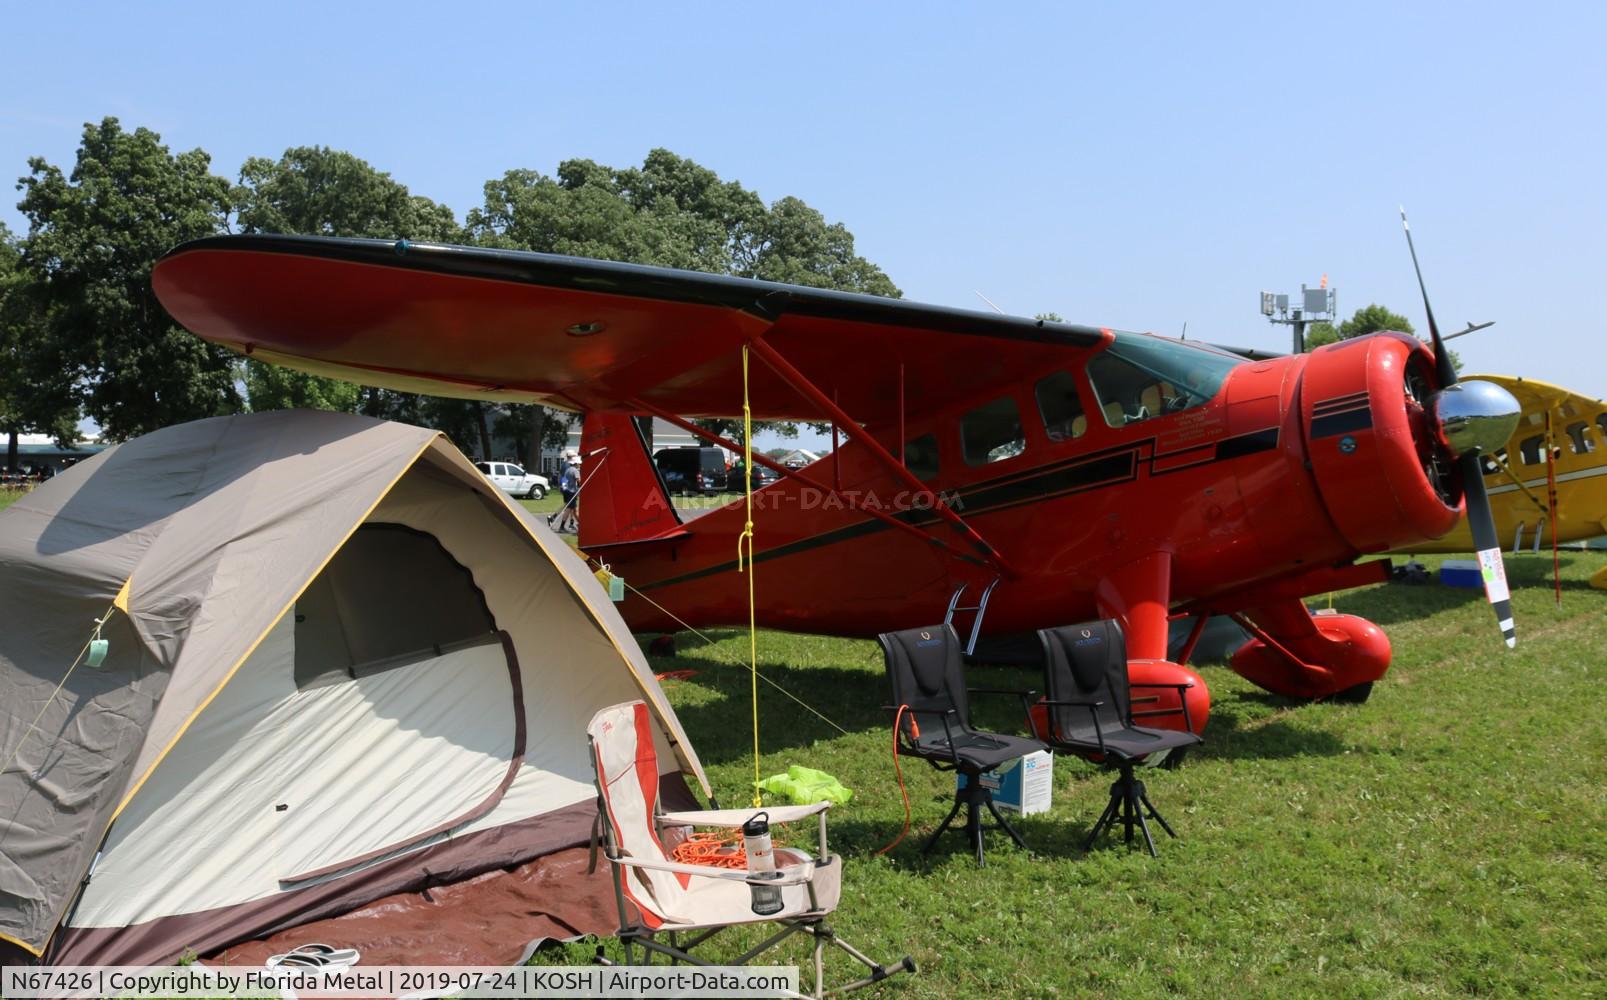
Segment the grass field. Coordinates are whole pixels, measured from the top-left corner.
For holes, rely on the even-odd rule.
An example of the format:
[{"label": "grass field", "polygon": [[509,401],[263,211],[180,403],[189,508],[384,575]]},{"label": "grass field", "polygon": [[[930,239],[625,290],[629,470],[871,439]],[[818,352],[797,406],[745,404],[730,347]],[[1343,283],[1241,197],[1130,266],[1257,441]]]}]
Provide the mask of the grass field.
[{"label": "grass field", "polygon": [[[1079,841],[1103,805],[1109,777],[1075,758],[1057,758],[1053,812],[1021,821],[1030,854],[990,835],[988,868],[978,871],[956,834],[924,858],[917,847],[947,810],[952,779],[911,760],[904,763],[914,821],[908,838],[884,857],[875,852],[899,833],[904,814],[890,760],[885,681],[873,643],[764,632],[759,637],[760,671],[847,731],[841,733],[766,684],[760,687],[761,772],[768,775],[796,762],[831,771],[857,792],[852,804],[832,811],[831,843],[846,859],[844,897],[834,923],[849,939],[883,961],[911,954],[921,969],[876,991],[900,997],[1005,996],[1600,996],[1607,981],[1607,595],[1585,585],[1607,553],[1567,552],[1562,607],[1552,604],[1549,557],[1509,557],[1521,644],[1506,652],[1480,594],[1434,586],[1380,586],[1341,594],[1334,604],[1383,624],[1394,642],[1394,667],[1365,705],[1303,705],[1265,694],[1218,665],[1201,668],[1215,699],[1206,743],[1179,770],[1151,776],[1150,793],[1183,837],[1162,842],[1158,860],[1109,839],[1084,854]],[[654,659],[655,669],[696,672],[664,683],[725,805],[744,804],[753,775],[745,633],[711,630],[709,644],[683,634],[681,656]],[[979,686],[1039,687],[1036,676],[997,670],[972,675]],[[978,707],[980,724],[1009,729],[1019,713],[1004,699]],[[591,949],[579,945],[540,954],[540,963],[585,962]],[[526,506],[547,513],[559,504],[551,497]],[[783,957],[805,963],[803,944]]]},{"label": "grass field", "polygon": [[[1549,557],[1510,558],[1521,644],[1506,652],[1481,594],[1436,586],[1383,585],[1337,596],[1335,606],[1383,624],[1394,642],[1394,667],[1366,705],[1307,705],[1268,695],[1218,665],[1202,668],[1215,698],[1207,741],[1179,770],[1153,774],[1150,793],[1183,838],[1163,841],[1159,860],[1109,839],[1083,854],[1079,842],[1104,804],[1109,777],[1076,758],[1057,757],[1053,812],[1021,821],[1031,854],[990,835],[987,869],[978,870],[956,834],[924,858],[917,847],[947,811],[953,778],[905,761],[914,824],[906,840],[884,857],[874,853],[899,833],[904,814],[889,755],[890,722],[877,708],[888,699],[879,655],[872,643],[765,632],[758,637],[761,671],[847,731],[841,734],[767,685],[760,685],[761,772],[768,775],[796,762],[831,771],[857,792],[852,804],[832,811],[831,842],[846,858],[844,898],[834,924],[852,941],[882,961],[912,954],[921,971],[880,988],[897,996],[1556,996],[1599,995],[1607,978],[1607,726],[1603,719],[1607,656],[1607,596],[1584,583],[1607,555],[1565,552],[1563,604],[1552,604]],[[711,645],[683,635],[681,656],[654,659],[656,669],[697,671],[664,684],[726,805],[745,804],[752,775],[746,633],[716,629]],[[1034,676],[996,670],[972,674],[978,686],[1042,686]],[[981,724],[1010,728],[1020,714],[1003,698],[979,712]],[[591,951],[572,945],[537,961],[584,962]],[[807,965],[802,943],[788,958]]]}]

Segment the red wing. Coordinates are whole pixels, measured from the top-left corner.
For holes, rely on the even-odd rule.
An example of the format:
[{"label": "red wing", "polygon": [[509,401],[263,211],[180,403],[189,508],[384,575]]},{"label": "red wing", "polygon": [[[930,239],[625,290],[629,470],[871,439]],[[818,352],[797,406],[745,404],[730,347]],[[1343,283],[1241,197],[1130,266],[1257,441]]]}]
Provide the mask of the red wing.
[{"label": "red wing", "polygon": [[[749,337],[762,337],[860,422],[875,423],[896,416],[902,365],[906,411],[920,413],[995,383],[1002,386],[1059,358],[1076,359],[1105,336],[1097,330],[752,280],[541,254],[367,240],[231,235],[184,244],[159,261],[152,276],[157,297],[181,324],[206,339],[273,363],[366,384],[446,396],[547,404],[569,409],[631,409],[634,399],[686,416],[738,416],[742,401],[740,347]],[[823,414],[756,360],[750,365],[754,418],[825,419]]]}]

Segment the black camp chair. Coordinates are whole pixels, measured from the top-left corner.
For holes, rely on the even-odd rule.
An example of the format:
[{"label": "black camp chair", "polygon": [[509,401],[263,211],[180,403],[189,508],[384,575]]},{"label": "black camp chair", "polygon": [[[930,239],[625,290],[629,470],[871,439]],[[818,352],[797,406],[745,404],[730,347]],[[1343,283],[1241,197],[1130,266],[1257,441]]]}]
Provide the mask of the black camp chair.
[{"label": "black camp chair", "polygon": [[956,790],[955,803],[947,817],[921,848],[928,853],[964,805],[967,810],[965,831],[979,866],[985,863],[980,810],[985,806],[998,824],[1020,847],[1027,847],[1018,832],[1001,816],[979,775],[1012,760],[1045,748],[1037,740],[973,730],[969,721],[969,693],[1009,694],[1021,697],[1026,712],[1025,692],[965,688],[961,646],[951,625],[943,625],[879,635],[894,698],[893,711],[901,711],[896,720],[898,754],[926,759],[935,769],[955,771],[966,778],[964,787]]},{"label": "black camp chair", "polygon": [[1100,834],[1119,820],[1124,824],[1126,841],[1131,844],[1135,824],[1141,829],[1152,856],[1158,856],[1145,815],[1146,810],[1173,838],[1177,835],[1147,797],[1144,783],[1134,777],[1134,766],[1152,756],[1201,743],[1200,737],[1191,732],[1147,728],[1134,725],[1129,687],[1177,688],[1186,725],[1192,730],[1185,694],[1190,684],[1129,684],[1124,632],[1115,619],[1038,631],[1044,649],[1049,733],[1039,733],[1049,746],[1087,756],[1096,755],[1104,766],[1120,769],[1120,777],[1112,784],[1108,804],[1083,845],[1087,851]]}]

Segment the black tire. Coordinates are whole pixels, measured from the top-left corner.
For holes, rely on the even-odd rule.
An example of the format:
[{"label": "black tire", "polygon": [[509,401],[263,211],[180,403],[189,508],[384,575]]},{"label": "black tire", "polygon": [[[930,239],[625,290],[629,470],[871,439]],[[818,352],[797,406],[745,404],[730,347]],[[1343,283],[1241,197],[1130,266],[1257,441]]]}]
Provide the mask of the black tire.
[{"label": "black tire", "polygon": [[535,500],[540,500],[544,498],[546,490],[539,485],[532,485],[525,495],[524,499]]},{"label": "black tire", "polygon": [[671,634],[661,634],[653,639],[649,645],[648,651],[650,655],[659,656],[673,656],[677,653],[675,636]]},{"label": "black tire", "polygon": [[1373,689],[1373,682],[1369,681],[1358,684],[1332,695],[1328,700],[1336,703],[1347,704],[1363,704],[1367,702]]}]

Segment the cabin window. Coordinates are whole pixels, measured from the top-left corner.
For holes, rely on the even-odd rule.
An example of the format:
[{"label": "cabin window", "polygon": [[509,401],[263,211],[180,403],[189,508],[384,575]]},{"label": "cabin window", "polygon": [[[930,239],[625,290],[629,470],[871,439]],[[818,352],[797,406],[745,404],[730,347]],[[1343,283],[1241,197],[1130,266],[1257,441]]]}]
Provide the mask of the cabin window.
[{"label": "cabin window", "polygon": [[1607,438],[1607,411],[1596,416],[1596,423],[1605,440]]},{"label": "cabin window", "polygon": [[961,420],[962,451],[965,462],[972,466],[981,466],[1009,459],[1021,454],[1026,446],[1018,406],[1013,398],[1005,397],[983,405],[964,415]]},{"label": "cabin window", "polygon": [[1571,441],[1574,454],[1579,455],[1584,455],[1589,453],[1594,449],[1595,443],[1590,434],[1588,426],[1585,422],[1581,421],[1567,427],[1566,432]]},{"label": "cabin window", "polygon": [[1544,463],[1543,449],[1544,435],[1536,435],[1521,441],[1520,446],[1520,455],[1522,463],[1531,465]]},{"label": "cabin window", "polygon": [[1035,396],[1048,438],[1052,441],[1071,440],[1082,436],[1087,430],[1087,420],[1082,403],[1078,395],[1076,377],[1069,372],[1062,371],[1055,373],[1040,381],[1035,388]]},{"label": "cabin window", "polygon": [[927,434],[906,443],[904,451],[905,467],[920,480],[931,480],[937,476],[939,469],[939,446],[935,434]]},{"label": "cabin window", "polygon": [[1088,375],[1107,424],[1118,427],[1202,405],[1215,396],[1232,370],[1244,362],[1243,358],[1189,343],[1148,335],[1117,333],[1113,344],[1089,360]]}]

